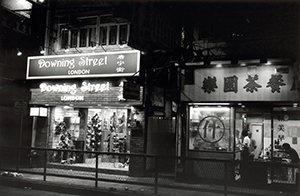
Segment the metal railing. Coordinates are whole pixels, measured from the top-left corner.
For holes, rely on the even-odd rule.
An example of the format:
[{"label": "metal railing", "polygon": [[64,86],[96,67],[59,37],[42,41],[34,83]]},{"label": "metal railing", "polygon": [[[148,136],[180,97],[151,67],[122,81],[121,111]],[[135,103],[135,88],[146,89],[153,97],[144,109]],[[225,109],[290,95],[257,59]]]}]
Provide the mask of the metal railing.
[{"label": "metal railing", "polygon": [[[94,181],[94,186],[98,187],[98,181],[141,185],[145,185],[154,188],[154,193],[157,194],[160,187],[181,189],[186,190],[200,190],[223,193],[226,195],[230,193],[253,195],[284,195],[296,195],[299,191],[299,177],[298,165],[266,162],[247,162],[232,160],[221,160],[197,158],[185,158],[173,156],[163,156],[139,154],[96,152],[87,151],[21,147],[8,147],[1,146],[0,151],[1,155],[0,164],[1,171],[7,171],[32,174],[42,175],[45,182],[48,176],[64,177]],[[65,154],[68,160],[62,159]],[[140,162],[141,166],[135,164]],[[140,171],[134,173],[130,171]]]}]

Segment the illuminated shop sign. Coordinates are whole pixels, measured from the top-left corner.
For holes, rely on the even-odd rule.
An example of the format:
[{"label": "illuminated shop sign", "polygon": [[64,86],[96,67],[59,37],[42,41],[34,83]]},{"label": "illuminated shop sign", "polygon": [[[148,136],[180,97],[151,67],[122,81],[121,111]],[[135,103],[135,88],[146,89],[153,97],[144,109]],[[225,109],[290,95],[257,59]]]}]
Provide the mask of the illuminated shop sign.
[{"label": "illuminated shop sign", "polygon": [[44,56],[28,57],[27,68],[27,79],[34,79],[57,78],[99,77],[119,77],[130,76],[134,74],[139,70],[140,62],[140,52],[136,50],[131,51],[110,52],[100,53],[82,54],[64,55]]},{"label": "illuminated shop sign", "polygon": [[41,92],[52,92],[65,93],[69,93],[72,95],[76,94],[78,92],[101,92],[108,91],[110,86],[110,84],[109,82],[103,83],[98,83],[94,84],[87,82],[82,82],[82,83],[81,87],[79,87],[75,84],[65,84],[67,83],[61,84],[53,84],[41,83],[39,87],[40,87]]},{"label": "illuminated shop sign", "polygon": [[61,96],[61,101],[84,101],[84,96],[82,95],[78,96],[72,95],[64,95],[66,96]]},{"label": "illuminated shop sign", "polygon": [[247,101],[294,101],[298,100],[297,86],[299,85],[298,77],[294,73],[290,71],[288,66],[277,66],[259,66],[245,67],[223,68],[215,68],[195,69],[194,73],[195,75],[195,84],[188,84],[184,85],[184,92],[182,96],[182,101],[194,101],[192,102],[203,101]]}]

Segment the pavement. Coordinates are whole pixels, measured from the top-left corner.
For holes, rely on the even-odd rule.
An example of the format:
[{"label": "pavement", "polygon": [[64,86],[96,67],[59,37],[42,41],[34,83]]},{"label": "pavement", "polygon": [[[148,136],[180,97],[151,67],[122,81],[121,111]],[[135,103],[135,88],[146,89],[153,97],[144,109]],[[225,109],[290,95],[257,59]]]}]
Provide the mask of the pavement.
[{"label": "pavement", "polygon": [[158,187],[156,195],[154,186],[129,184],[98,181],[97,187],[95,187],[95,181],[77,178],[51,176],[47,176],[44,182],[42,174],[31,174],[26,173],[18,175],[0,175],[0,186],[8,187],[12,187],[15,189],[11,190],[12,194],[7,194],[10,192],[0,190],[0,195],[14,195],[13,193],[18,193],[17,196],[27,195],[29,193],[28,195],[45,195],[38,191],[45,191],[51,195],[51,191],[55,195],[66,194],[62,196],[72,195],[91,196],[98,195],[121,196],[130,196],[134,195],[141,196],[150,196],[154,195],[167,196],[204,196],[222,196],[226,195],[229,196],[252,195],[250,196],[258,195],[268,195],[277,196],[275,195],[284,196],[282,195],[291,196],[296,196],[296,193],[286,193],[278,191],[271,191],[260,194],[261,192],[257,194],[248,192],[245,190],[239,190],[239,192],[231,192],[226,194],[222,191],[218,190],[217,191],[211,190],[210,191],[204,190],[173,188]]},{"label": "pavement", "polygon": [[[224,193],[209,192],[203,191],[194,191],[177,189],[173,189],[163,188],[159,187],[156,195],[155,192],[154,187],[138,185],[116,183],[106,182],[98,182],[98,187],[95,187],[94,182],[90,180],[78,179],[59,177],[47,176],[47,181],[43,181],[42,175],[24,174],[23,177],[6,177],[0,176],[0,186],[11,187],[18,188],[13,191],[19,190],[19,195],[30,192],[32,193],[31,195],[40,195],[39,192],[36,193],[33,191],[45,191],[71,195],[90,196],[98,195],[121,196],[143,195],[148,196],[152,195],[171,196],[183,196],[181,195],[190,196],[223,196]],[[229,194],[227,195],[234,196],[238,195]],[[0,194],[1,196],[1,189]]]},{"label": "pavement", "polygon": [[74,196],[71,194],[67,194],[55,192],[49,191],[38,190],[32,189],[26,187],[22,188],[12,187],[4,186],[0,186],[0,196]]}]

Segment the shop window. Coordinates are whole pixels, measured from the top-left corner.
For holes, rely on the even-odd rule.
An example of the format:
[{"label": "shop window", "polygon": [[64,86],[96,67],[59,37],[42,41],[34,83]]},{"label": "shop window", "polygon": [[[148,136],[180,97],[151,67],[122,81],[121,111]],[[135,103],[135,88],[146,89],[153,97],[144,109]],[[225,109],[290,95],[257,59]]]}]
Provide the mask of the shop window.
[{"label": "shop window", "polygon": [[189,131],[189,150],[215,151],[224,152],[228,152],[233,151],[233,133],[230,128],[230,108],[226,107],[204,107],[190,106]]},{"label": "shop window", "polygon": [[127,109],[88,109],[88,118],[86,134],[86,149],[90,151],[114,152],[121,153],[125,153],[129,150],[127,143],[128,142],[127,137]]},{"label": "shop window", "polygon": [[80,114],[79,109],[75,109],[70,107],[55,107],[54,112],[55,119],[54,120],[54,131],[52,144],[52,148],[65,149],[74,149],[74,141],[81,140],[83,139],[81,134],[80,136]]}]

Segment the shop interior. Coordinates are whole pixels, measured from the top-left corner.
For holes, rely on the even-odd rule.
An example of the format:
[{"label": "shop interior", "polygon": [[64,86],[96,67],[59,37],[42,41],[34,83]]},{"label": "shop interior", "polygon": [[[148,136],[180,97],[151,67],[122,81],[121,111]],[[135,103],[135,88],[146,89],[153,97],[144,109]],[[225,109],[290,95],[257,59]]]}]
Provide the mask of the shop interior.
[{"label": "shop interior", "polygon": [[[265,183],[275,182],[284,183],[295,183],[295,170],[287,165],[293,162],[292,158],[283,147],[285,143],[289,144],[300,156],[300,147],[299,143],[300,133],[300,111],[296,104],[290,104],[289,108],[285,106],[263,105],[254,104],[250,105],[239,104],[235,107],[226,106],[207,106],[191,105],[189,111],[189,135],[188,140],[189,155],[198,157],[223,159],[223,158],[239,160],[243,160],[244,140],[246,135],[250,133],[251,142],[253,142],[255,147],[251,154],[251,161],[257,166],[261,163],[274,161],[286,167],[286,169],[279,169],[274,172],[272,178],[269,169],[251,171],[248,166],[246,170],[251,172],[256,175],[257,181]],[[237,168],[235,180],[239,181],[241,177],[242,172],[241,168]],[[248,171],[244,176],[251,176]],[[258,172],[262,175],[257,175]],[[253,165],[252,169],[255,169]]]},{"label": "shop interior", "polygon": [[273,182],[280,183],[295,183],[295,168],[287,166],[289,163],[293,163],[293,159],[283,146],[287,144],[299,154],[300,154],[300,150],[299,141],[300,135],[299,108],[295,105],[289,107],[283,106],[264,108],[257,108],[253,107],[250,109],[237,109],[236,114],[235,129],[236,127],[236,149],[235,158],[239,160],[243,160],[242,154],[243,152],[243,140],[245,136],[244,132],[250,133],[251,142],[253,141],[254,146],[255,146],[252,160],[255,162],[274,162],[282,165],[280,167],[273,171],[272,178],[270,169],[261,170],[259,173],[261,174],[260,180],[269,183]]},{"label": "shop interior", "polygon": [[[52,115],[54,118],[54,122],[52,138],[52,148],[61,149],[69,149],[84,150],[94,152],[105,152],[128,153],[130,152],[129,143],[130,132],[128,128],[130,126],[128,118],[131,111],[130,107],[110,107],[88,108],[61,107],[57,106],[52,109]],[[81,154],[72,153],[58,154],[52,156],[52,162],[64,164],[75,164],[95,167],[95,153]],[[129,169],[127,164],[130,161],[123,156],[105,155],[99,155],[99,162],[105,165],[106,168],[110,166],[114,169],[117,162],[119,168]]]}]

